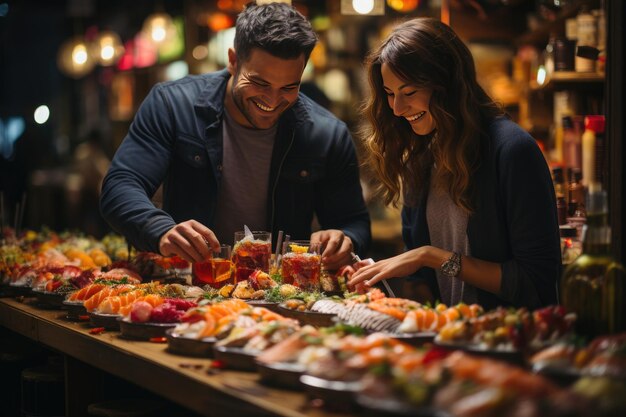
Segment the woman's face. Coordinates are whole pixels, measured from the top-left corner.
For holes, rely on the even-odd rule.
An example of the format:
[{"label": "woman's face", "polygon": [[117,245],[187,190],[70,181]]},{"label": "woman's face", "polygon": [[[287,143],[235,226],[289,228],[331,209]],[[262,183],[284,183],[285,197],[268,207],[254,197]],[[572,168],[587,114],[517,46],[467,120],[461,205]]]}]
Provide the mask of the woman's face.
[{"label": "woman's face", "polygon": [[420,88],[399,78],[385,62],[381,67],[381,73],[385,92],[387,96],[388,103],[395,116],[405,118],[409,123],[413,131],[419,135],[427,135],[434,131],[436,127],[435,122],[429,110],[430,99],[432,94],[432,90]]}]

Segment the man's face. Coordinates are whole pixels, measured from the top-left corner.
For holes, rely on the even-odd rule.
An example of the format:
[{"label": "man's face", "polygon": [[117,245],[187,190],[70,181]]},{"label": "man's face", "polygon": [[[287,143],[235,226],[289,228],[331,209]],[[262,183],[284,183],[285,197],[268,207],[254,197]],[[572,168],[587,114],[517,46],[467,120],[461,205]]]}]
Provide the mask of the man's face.
[{"label": "man's face", "polygon": [[230,114],[239,124],[258,129],[267,129],[275,125],[282,113],[294,104],[297,99],[302,75],[305,65],[304,54],[295,59],[284,59],[278,58],[256,47],[245,62],[238,61],[234,49],[228,49],[229,60],[228,69],[232,76],[229,82],[225,100],[226,107]]}]

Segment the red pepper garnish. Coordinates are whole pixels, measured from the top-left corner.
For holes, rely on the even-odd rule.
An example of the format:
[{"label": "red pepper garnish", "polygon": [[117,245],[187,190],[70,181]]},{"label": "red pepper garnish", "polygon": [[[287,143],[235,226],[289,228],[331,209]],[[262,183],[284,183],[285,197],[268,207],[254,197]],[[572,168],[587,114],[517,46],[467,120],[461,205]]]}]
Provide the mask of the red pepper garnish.
[{"label": "red pepper garnish", "polygon": [[210,366],[211,368],[220,369],[224,369],[226,368],[226,364],[222,361],[218,360],[212,360],[214,361],[210,362]]},{"label": "red pepper garnish", "polygon": [[90,330],[89,331],[90,334],[97,335],[101,334],[106,331],[104,327],[97,327]]},{"label": "red pepper garnish", "polygon": [[435,347],[429,350],[424,356],[421,362],[425,365],[429,364],[429,363],[438,361],[448,356],[450,352],[446,349]]},{"label": "red pepper garnish", "polygon": [[155,343],[165,343],[167,342],[167,338],[165,337],[153,337],[149,339],[150,342]]}]

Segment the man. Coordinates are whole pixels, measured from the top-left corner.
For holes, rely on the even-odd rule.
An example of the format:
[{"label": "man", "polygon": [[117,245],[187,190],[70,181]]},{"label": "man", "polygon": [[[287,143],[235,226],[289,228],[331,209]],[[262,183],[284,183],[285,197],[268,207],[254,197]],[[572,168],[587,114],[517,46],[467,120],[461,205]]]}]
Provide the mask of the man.
[{"label": "man", "polygon": [[[202,261],[222,242],[231,244],[234,230],[242,230],[244,223],[253,230],[285,231],[293,239],[310,239],[325,246],[322,258],[327,268],[333,269],[350,262],[350,251],[365,251],[370,239],[370,221],[362,196],[354,147],[350,134],[344,123],[299,92],[302,73],[317,38],[308,21],[291,6],[281,3],[258,5],[251,2],[237,18],[234,48],[228,49],[228,69],[214,73],[187,77],[155,86],[141,106],[127,136],[118,150],[103,184],[101,210],[114,229],[124,234],[135,247],[167,255],[176,254],[190,261]],[[163,210],[155,208],[149,199],[162,182],[164,186]],[[311,234],[311,224],[315,214],[322,230]]]}]

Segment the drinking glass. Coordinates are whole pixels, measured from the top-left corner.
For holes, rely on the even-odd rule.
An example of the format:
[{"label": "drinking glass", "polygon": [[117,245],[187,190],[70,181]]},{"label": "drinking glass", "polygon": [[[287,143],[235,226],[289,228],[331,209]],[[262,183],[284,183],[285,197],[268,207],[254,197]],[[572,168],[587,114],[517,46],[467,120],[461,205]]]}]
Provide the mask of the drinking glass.
[{"label": "drinking glass", "polygon": [[212,257],[202,262],[197,262],[193,264],[192,272],[194,284],[202,286],[207,284],[214,288],[220,288],[229,282],[232,276],[233,269],[233,265],[231,261],[231,246],[222,244],[218,252],[213,252]]},{"label": "drinking glass", "polygon": [[270,261],[272,252],[271,249],[271,232],[263,231],[251,231],[252,235],[246,235],[244,231],[237,231],[234,236],[233,261],[235,269],[235,283],[248,279],[249,275],[257,268],[269,274]]},{"label": "drinking glass", "polygon": [[321,260],[320,247],[319,243],[312,243],[308,241],[292,241],[283,243],[283,251],[281,267],[281,275],[284,283],[296,286],[306,291],[312,291],[319,290],[320,286]]}]

